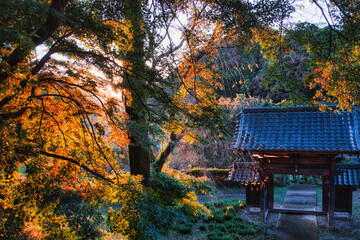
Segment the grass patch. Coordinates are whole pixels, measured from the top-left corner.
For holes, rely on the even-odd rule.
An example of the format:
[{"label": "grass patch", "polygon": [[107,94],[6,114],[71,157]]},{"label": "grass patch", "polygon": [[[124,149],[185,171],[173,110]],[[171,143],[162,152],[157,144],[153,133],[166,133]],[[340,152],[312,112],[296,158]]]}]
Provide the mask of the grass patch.
[{"label": "grass patch", "polygon": [[317,185],[317,192],[316,196],[317,198],[316,204],[317,202],[317,206],[321,206],[322,204],[322,189],[323,185],[322,184],[318,184],[320,185]]},{"label": "grass patch", "polygon": [[215,226],[216,230],[218,230],[222,232],[226,232],[226,230],[225,225],[221,224],[219,224]]},{"label": "grass patch", "polygon": [[286,195],[286,193],[288,190],[288,186],[282,187],[275,186],[274,189],[274,204],[282,204],[283,201]]},{"label": "grass patch", "polygon": [[218,230],[216,230],[211,232],[207,235],[207,239],[210,240],[221,240],[224,235],[224,233]]},{"label": "grass patch", "polygon": [[183,234],[190,234],[192,231],[192,226],[190,225],[191,226],[187,225],[181,225],[175,228],[175,229],[178,233]]},{"label": "grass patch", "polygon": [[226,240],[247,239],[252,240],[259,239],[273,239],[270,235],[266,233],[262,225],[251,222],[243,219],[241,216],[237,215],[239,210],[244,207],[244,204],[238,200],[227,200],[209,203],[204,204],[211,210],[213,216],[197,219],[198,221],[190,224],[183,223],[176,226],[173,232],[173,235],[163,236],[163,239],[172,239],[174,235],[180,234],[186,234],[186,239],[193,240],[197,239],[220,240]]},{"label": "grass patch", "polygon": [[224,215],[222,214],[216,214],[214,217],[215,222],[220,223],[224,222]]},{"label": "grass patch", "polygon": [[243,218],[240,216],[235,216],[233,219],[233,220],[241,222],[243,221]]}]

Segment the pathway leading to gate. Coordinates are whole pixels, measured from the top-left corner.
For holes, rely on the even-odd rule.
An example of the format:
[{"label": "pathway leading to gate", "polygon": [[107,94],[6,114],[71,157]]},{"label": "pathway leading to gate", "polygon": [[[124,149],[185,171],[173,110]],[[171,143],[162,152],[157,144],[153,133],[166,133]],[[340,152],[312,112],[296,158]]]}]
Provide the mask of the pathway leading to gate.
[{"label": "pathway leading to gate", "polygon": [[[283,240],[317,240],[318,238],[317,224],[315,215],[301,214],[280,214],[277,225],[277,230],[283,234]],[[316,204],[316,187],[309,185],[292,185],[287,192],[282,205],[281,208],[311,210],[315,210]]]}]

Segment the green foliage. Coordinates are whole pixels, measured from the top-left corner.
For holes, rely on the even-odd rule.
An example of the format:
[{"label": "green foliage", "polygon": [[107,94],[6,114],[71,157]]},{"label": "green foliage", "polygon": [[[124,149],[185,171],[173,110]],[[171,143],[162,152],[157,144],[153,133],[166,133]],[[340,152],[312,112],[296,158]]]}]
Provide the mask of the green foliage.
[{"label": "green foliage", "polygon": [[96,206],[90,206],[77,194],[73,192],[69,192],[69,193],[62,196],[59,200],[59,204],[56,210],[56,214],[60,214],[65,216],[69,225],[73,231],[81,237],[81,239],[98,239],[101,235],[99,229],[102,225],[105,219],[103,217],[101,213]]},{"label": "green foliage", "polygon": [[222,232],[226,232],[225,225],[221,224],[217,224],[215,228],[217,230],[221,231]]},{"label": "green foliage", "polygon": [[289,182],[292,183],[309,184],[317,184],[321,182],[321,180],[319,176],[315,176],[297,175],[293,175],[289,177]]},{"label": "green foliage", "polygon": [[213,231],[208,234],[207,237],[208,240],[221,240],[222,238],[223,235],[224,237],[224,233],[218,230],[217,231]]},{"label": "green foliage", "polygon": [[[121,207],[119,211],[115,211],[110,209],[107,222],[112,232],[117,232],[129,237],[129,239],[158,239],[160,231],[167,230],[175,223],[185,223],[192,220],[194,216],[205,216],[209,214],[208,210],[203,206],[197,203],[193,190],[199,187],[207,185],[205,183],[201,184],[197,183],[195,179],[189,177],[177,176],[181,178],[175,178],[173,174],[178,172],[170,171],[166,173],[160,173],[151,175],[149,186],[143,186],[135,179],[130,183],[129,187],[122,192],[119,196],[128,196],[120,198],[118,203]],[[191,232],[192,228],[192,224],[186,224],[183,226],[175,227],[177,231],[183,234],[187,234]],[[198,189],[204,191],[207,189]]]},{"label": "green foliage", "polygon": [[215,222],[220,223],[224,222],[224,215],[220,213],[216,213],[215,212],[214,217]]},{"label": "green foliage", "polygon": [[187,224],[183,226],[182,225],[178,227],[175,228],[175,230],[181,234],[190,234],[192,231],[192,226],[191,224]]},{"label": "green foliage", "polygon": [[229,214],[233,214],[235,213],[242,208],[246,207],[245,206],[244,203],[238,200],[234,199],[230,200],[226,200],[210,203],[205,203],[204,205],[211,210],[217,213]]},{"label": "green foliage", "polygon": [[244,219],[240,216],[236,216],[232,219],[239,222],[242,222],[243,220]]},{"label": "green foliage", "polygon": [[165,173],[157,173],[159,174],[154,174],[151,176],[150,183],[153,189],[155,189],[158,194],[159,198],[161,198],[161,202],[165,203],[165,205],[169,205],[174,204],[175,199],[180,199],[186,197],[186,196],[191,190],[191,189],[179,180],[171,177]]},{"label": "green foliage", "polygon": [[202,231],[207,231],[207,226],[203,224],[199,226],[199,229]]},{"label": "green foliage", "polygon": [[227,221],[232,219],[233,217],[234,216],[230,214],[226,214],[225,216],[224,214],[224,220],[226,220]]}]

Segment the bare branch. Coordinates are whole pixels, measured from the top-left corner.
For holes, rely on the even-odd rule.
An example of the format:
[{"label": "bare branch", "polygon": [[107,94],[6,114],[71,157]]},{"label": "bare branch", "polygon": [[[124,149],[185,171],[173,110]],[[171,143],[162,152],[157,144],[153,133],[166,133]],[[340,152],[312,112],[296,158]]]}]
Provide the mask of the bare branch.
[{"label": "bare branch", "polygon": [[86,171],[101,179],[109,182],[114,184],[115,182],[100,173],[96,171],[91,169],[87,166],[74,159],[67,157],[59,155],[53,153],[49,153],[45,151],[40,151],[41,154],[46,156],[56,158],[54,159],[59,159],[67,161],[72,163],[80,167]]}]

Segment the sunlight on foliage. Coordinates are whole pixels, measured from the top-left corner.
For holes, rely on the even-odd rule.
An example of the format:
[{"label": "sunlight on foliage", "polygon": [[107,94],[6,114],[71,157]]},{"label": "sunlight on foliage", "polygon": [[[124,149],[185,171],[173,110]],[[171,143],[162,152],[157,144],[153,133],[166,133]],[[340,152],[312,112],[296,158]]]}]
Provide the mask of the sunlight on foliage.
[{"label": "sunlight on foliage", "polygon": [[119,199],[117,203],[120,207],[120,211],[116,211],[110,208],[107,222],[108,222],[111,231],[123,234],[131,239],[158,239],[160,230],[166,230],[174,224],[180,221],[186,221],[187,218],[194,216],[206,216],[210,214],[209,210],[205,207],[197,202],[197,197],[193,190],[200,190],[204,192],[213,190],[203,179],[197,179],[174,170],[167,170],[165,173],[153,174],[150,180],[149,186],[142,186],[140,179],[129,176],[128,184],[123,187],[119,194]]}]

